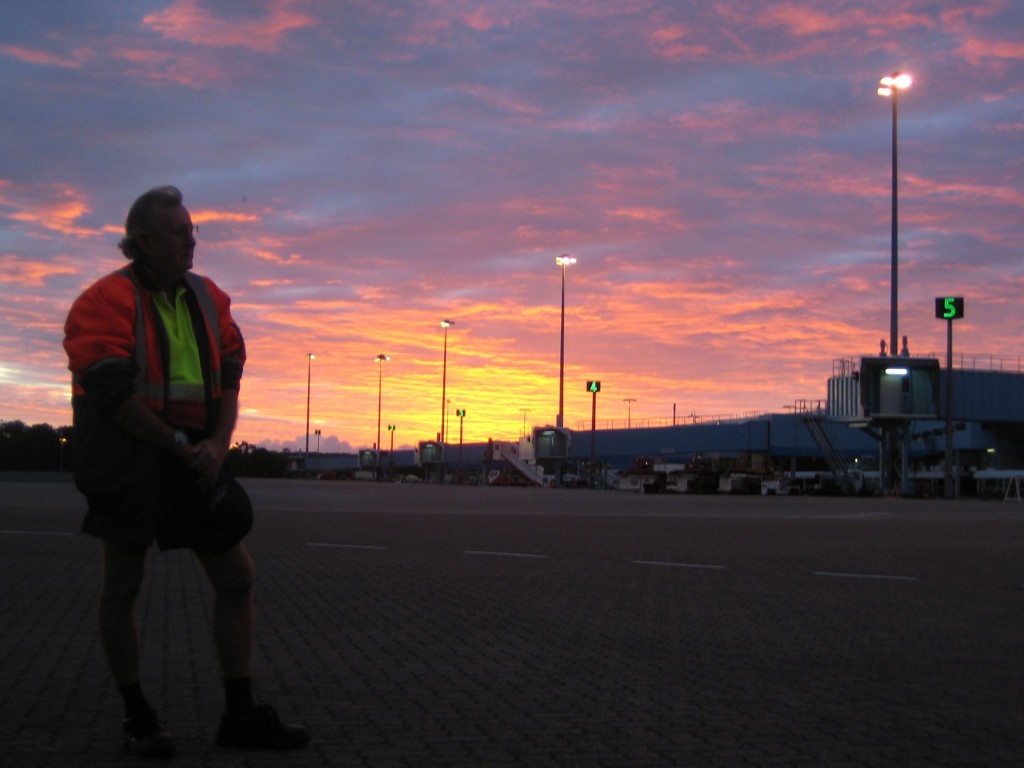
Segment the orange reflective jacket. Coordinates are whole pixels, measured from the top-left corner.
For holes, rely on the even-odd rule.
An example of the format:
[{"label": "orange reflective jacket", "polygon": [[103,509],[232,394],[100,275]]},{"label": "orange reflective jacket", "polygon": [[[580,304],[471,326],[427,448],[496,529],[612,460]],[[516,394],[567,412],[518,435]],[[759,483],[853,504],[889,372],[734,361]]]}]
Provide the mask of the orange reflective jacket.
[{"label": "orange reflective jacket", "polygon": [[[153,304],[152,293],[143,274],[131,265],[102,278],[85,290],[73,304],[66,321],[64,343],[73,377],[73,393],[77,398],[86,394],[82,381],[87,373],[98,371],[104,366],[132,366],[134,391],[156,412],[162,412],[168,400],[168,350],[166,336]],[[185,279],[187,289],[186,298],[192,315],[203,368],[207,402],[219,400],[224,389],[237,389],[245,360],[245,348],[241,333],[230,313],[230,299],[212,280],[187,272]]]}]

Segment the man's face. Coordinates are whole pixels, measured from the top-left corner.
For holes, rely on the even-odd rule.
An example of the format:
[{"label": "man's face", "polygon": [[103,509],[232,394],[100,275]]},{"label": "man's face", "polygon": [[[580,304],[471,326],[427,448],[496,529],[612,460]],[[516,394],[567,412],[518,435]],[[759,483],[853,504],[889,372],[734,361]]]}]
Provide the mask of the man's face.
[{"label": "man's face", "polygon": [[157,214],[155,226],[152,231],[140,237],[138,242],[144,254],[143,261],[148,266],[161,289],[168,289],[185,275],[193,267],[193,254],[196,243],[191,218],[187,209],[183,205]]}]

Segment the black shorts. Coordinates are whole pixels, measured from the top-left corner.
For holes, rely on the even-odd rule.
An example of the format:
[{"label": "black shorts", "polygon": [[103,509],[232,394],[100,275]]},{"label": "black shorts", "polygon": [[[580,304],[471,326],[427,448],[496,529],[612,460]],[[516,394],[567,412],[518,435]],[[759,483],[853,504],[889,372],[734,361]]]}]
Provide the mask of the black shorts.
[{"label": "black shorts", "polygon": [[108,492],[93,490],[87,493],[88,510],[82,528],[83,533],[124,544],[148,547],[155,541],[161,550],[184,548],[215,554],[227,551],[240,542],[252,530],[253,510],[247,493],[225,467],[212,488],[200,485],[196,474],[173,456],[165,455],[158,458],[157,479],[144,487],[122,488]]}]

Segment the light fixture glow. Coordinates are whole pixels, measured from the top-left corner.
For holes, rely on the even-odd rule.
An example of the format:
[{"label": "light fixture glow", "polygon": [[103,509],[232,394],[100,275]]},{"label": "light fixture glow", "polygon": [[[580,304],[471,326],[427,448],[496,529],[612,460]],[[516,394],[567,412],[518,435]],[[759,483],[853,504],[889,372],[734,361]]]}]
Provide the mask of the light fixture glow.
[{"label": "light fixture glow", "polygon": [[891,367],[885,369],[884,374],[894,376],[906,376],[908,373],[908,369],[901,367]]},{"label": "light fixture glow", "polygon": [[878,95],[883,96],[888,96],[892,95],[894,89],[907,89],[913,82],[911,75],[904,73],[895,73],[881,78],[879,87],[877,91]]}]

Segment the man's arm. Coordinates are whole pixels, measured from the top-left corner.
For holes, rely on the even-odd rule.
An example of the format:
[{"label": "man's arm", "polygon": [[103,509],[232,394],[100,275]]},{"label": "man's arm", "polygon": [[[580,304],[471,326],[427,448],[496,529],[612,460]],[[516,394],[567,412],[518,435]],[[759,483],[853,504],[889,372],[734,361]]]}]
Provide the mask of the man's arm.
[{"label": "man's arm", "polygon": [[213,433],[210,437],[202,440],[193,448],[191,466],[205,476],[211,484],[215,481],[228,454],[238,414],[238,390],[224,390],[219,402],[218,417]]},{"label": "man's arm", "polygon": [[174,429],[164,421],[136,394],[132,394],[113,410],[112,418],[116,425],[130,435],[176,455],[187,461],[187,446],[182,446],[176,442]]},{"label": "man's arm", "polygon": [[181,445],[174,439],[175,431],[146,405],[140,396],[133,394],[122,402],[113,413],[114,422],[127,433],[176,455],[201,476],[208,485],[214,484],[230,449],[230,443],[238,413],[238,390],[225,390],[219,403],[218,420],[212,435],[194,444]]}]

